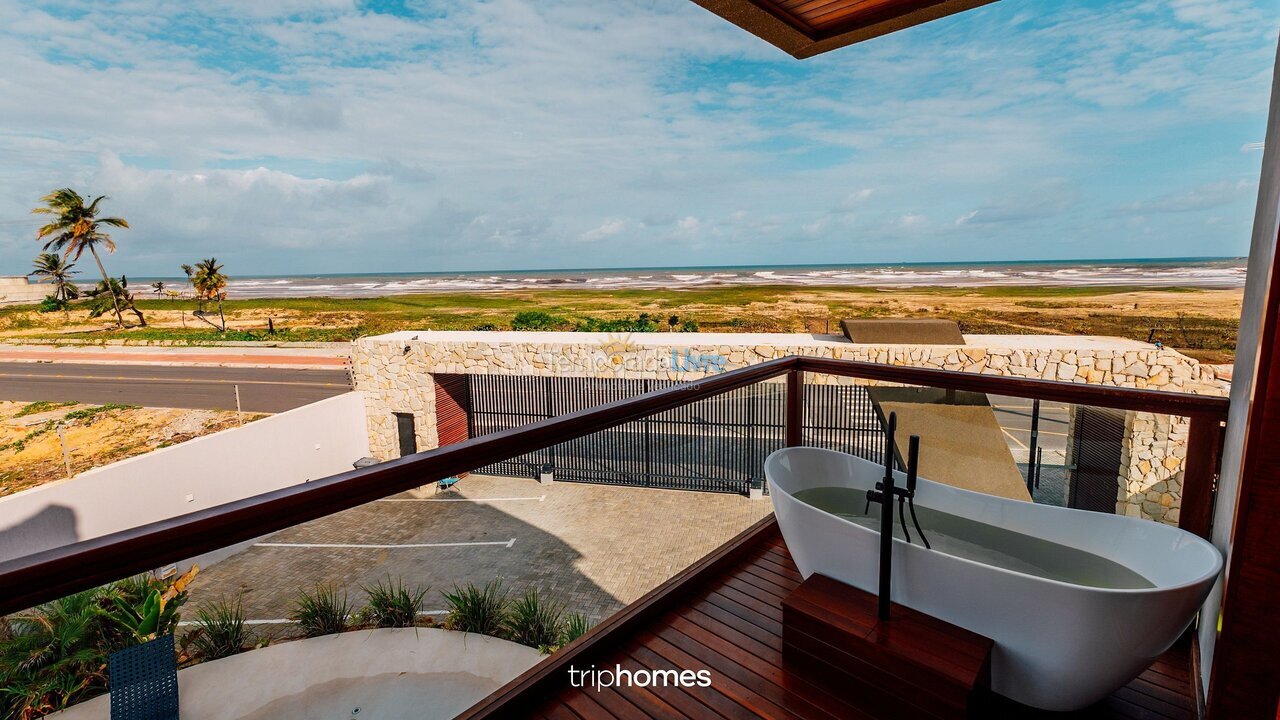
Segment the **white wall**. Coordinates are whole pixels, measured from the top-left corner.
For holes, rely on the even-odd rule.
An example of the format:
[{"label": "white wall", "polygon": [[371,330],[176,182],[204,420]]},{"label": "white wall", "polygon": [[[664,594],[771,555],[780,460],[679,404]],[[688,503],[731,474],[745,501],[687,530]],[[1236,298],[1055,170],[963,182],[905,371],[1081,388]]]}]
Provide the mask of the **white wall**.
[{"label": "white wall", "polygon": [[370,454],[362,394],[351,392],[250,423],[82,473],[74,478],[40,486],[0,500],[0,562],[39,551],[211,507],[352,469],[353,462]]}]

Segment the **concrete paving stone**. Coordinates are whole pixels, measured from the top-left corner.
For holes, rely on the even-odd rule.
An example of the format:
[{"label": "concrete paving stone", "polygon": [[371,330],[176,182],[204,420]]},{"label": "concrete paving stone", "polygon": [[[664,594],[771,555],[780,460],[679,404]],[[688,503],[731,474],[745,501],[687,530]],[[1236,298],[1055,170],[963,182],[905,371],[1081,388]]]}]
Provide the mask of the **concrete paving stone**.
[{"label": "concrete paving stone", "polygon": [[[543,486],[531,480],[473,475],[460,482],[457,490],[436,495],[429,487],[399,495],[395,499],[423,499],[427,502],[375,502],[279,532],[259,542],[276,543],[393,545],[470,542],[514,542],[509,548],[504,545],[415,548],[313,548],[253,546],[205,569],[193,585],[185,616],[194,618],[194,609],[215,599],[241,597],[249,619],[286,619],[299,592],[325,583],[346,589],[354,605],[362,605],[366,596],[360,588],[388,577],[430,588],[425,604],[428,611],[446,607],[440,592],[467,583],[482,585],[499,576],[514,596],[531,588],[597,623],[705,555],[772,510],[770,502],[731,495],[561,482]],[[444,499],[539,498],[543,501],[437,502]],[[277,628],[273,634],[288,634],[288,628]]]}]

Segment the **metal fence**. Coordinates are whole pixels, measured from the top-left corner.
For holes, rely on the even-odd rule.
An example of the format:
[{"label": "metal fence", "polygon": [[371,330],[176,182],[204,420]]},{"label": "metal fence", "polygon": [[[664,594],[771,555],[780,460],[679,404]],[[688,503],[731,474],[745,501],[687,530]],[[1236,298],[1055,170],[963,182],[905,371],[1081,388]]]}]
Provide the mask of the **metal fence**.
[{"label": "metal fence", "polygon": [[[769,453],[784,446],[785,385],[762,382],[479,469],[475,473],[532,478],[549,464],[557,481],[566,481],[745,494],[751,487],[763,487],[763,462]],[[472,438],[679,384],[674,381],[594,378],[467,375],[469,405],[467,417]],[[806,387],[804,442],[879,460],[882,456],[884,437],[866,389],[858,386],[814,385]]]}]

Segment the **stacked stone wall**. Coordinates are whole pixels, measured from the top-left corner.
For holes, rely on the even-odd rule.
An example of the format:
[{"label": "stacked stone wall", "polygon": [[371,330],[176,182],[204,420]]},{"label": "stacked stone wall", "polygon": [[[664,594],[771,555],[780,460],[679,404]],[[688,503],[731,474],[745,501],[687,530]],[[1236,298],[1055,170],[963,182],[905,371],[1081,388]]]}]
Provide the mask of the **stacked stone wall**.
[{"label": "stacked stone wall", "polygon": [[[694,380],[781,357],[800,355],[1107,386],[1220,395],[1227,395],[1227,385],[1217,380],[1212,368],[1172,350],[1150,346],[1141,349],[1084,347],[1076,350],[1037,347],[1032,336],[983,336],[984,345],[948,346],[864,345],[836,342],[809,343],[810,336],[777,336],[768,342],[698,344],[696,337],[682,336],[678,344],[635,335],[615,337],[584,333],[580,342],[529,341],[530,333],[518,333],[519,339],[506,340],[503,333],[475,333],[476,339],[457,340],[424,332],[409,340],[396,335],[365,338],[354,343],[353,374],[356,389],[365,392],[369,420],[371,452],[384,460],[397,454],[397,436],[393,412],[412,412],[416,418],[419,448],[436,448],[433,375],[439,373]],[[1186,455],[1187,420],[1148,413],[1129,413],[1116,511],[1176,523],[1181,495],[1181,477]],[[867,382],[815,374],[806,380],[815,383]],[[1098,345],[1095,339],[1082,339],[1082,345]]]}]

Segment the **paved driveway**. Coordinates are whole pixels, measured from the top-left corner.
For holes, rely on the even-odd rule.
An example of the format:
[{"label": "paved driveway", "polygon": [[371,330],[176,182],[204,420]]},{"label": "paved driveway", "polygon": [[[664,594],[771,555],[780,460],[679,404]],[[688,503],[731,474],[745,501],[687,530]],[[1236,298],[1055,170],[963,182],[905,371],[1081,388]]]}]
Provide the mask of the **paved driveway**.
[{"label": "paved driveway", "polygon": [[[297,592],[324,582],[347,588],[353,603],[364,603],[359,587],[389,576],[431,588],[426,602],[428,611],[445,608],[439,592],[461,583],[483,584],[499,576],[514,593],[532,587],[598,622],[700,558],[772,510],[770,502],[734,495],[567,483],[544,485],[525,479],[472,476],[459,482],[457,491],[437,494],[431,489],[402,494],[282,531],[204,570],[193,586],[188,620],[196,606],[216,598],[241,595],[249,620],[268,623],[286,618]],[[287,632],[287,625],[271,632]]]}]

